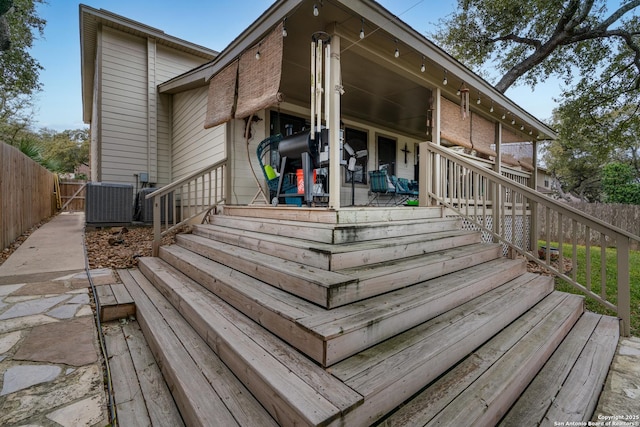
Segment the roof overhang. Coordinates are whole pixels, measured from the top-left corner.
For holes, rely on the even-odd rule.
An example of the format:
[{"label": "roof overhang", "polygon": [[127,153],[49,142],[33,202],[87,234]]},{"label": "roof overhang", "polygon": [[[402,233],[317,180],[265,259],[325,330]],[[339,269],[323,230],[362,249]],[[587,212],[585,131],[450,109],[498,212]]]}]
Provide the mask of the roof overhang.
[{"label": "roof overhang", "polygon": [[[481,105],[472,102],[472,111],[494,121],[501,121],[504,127],[522,135],[523,140],[553,139],[557,137],[555,131],[533,116],[497,90],[489,83],[456,60],[390,12],[373,0],[325,0],[321,2],[310,0],[280,0],[275,3],[228,46],[212,61],[160,85],[159,90],[164,93],[175,93],[194,87],[206,85],[208,80],[246,50],[255,45],[278,24],[286,19],[287,36],[284,44],[283,69],[281,89],[287,100],[304,106],[309,105],[310,45],[312,32],[323,31],[340,36],[342,76],[345,93],[342,98],[342,111],[344,115],[376,124],[419,138],[424,138],[427,104],[434,89],[439,88],[443,96],[458,103],[457,90],[463,82],[471,88],[474,100],[480,92],[483,101]],[[320,13],[316,18],[312,12],[314,4],[320,5]],[[358,38],[364,18],[365,39]],[[504,111],[510,116],[505,120],[499,120]],[[401,55],[396,59],[394,52],[397,47]],[[442,84],[446,72],[448,85]],[[420,72],[423,62],[427,71]],[[515,125],[510,124],[513,117]]]},{"label": "roof overhang", "polygon": [[88,123],[91,119],[91,111],[95,73],[98,33],[100,27],[109,27],[136,36],[155,39],[157,43],[190,54],[201,57],[205,60],[212,60],[219,53],[213,50],[178,38],[167,34],[160,30],[107,11],[80,4],[79,9],[79,20],[81,59],[82,103],[83,122]]}]

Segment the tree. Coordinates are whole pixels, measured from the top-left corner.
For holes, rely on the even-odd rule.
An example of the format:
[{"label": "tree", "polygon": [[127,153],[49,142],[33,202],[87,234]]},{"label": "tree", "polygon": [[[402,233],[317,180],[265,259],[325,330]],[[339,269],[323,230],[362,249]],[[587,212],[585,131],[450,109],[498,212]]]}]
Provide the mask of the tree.
[{"label": "tree", "polygon": [[638,183],[635,172],[630,165],[621,163],[610,163],[604,167],[602,174],[602,189],[606,196],[605,202],[614,203],[633,204],[640,205],[640,183]]},{"label": "tree", "polygon": [[42,158],[50,166],[55,167],[54,171],[64,173],[73,173],[80,165],[88,163],[90,147],[89,132],[87,128],[82,129],[68,130],[60,132],[53,131],[48,129],[42,129],[40,133],[43,148],[42,153]]},{"label": "tree", "polygon": [[36,5],[44,2],[44,0],[14,0],[13,5],[4,16],[8,24],[10,44],[8,49],[0,53],[0,123],[5,124],[12,121],[14,123],[29,121],[32,95],[40,90],[39,73],[43,68],[35,58],[31,57],[30,50],[36,37],[43,35],[45,20],[36,15]]},{"label": "tree", "polygon": [[435,37],[453,56],[477,70],[492,68],[502,75],[495,88],[503,93],[521,78],[532,86],[552,75],[562,76],[568,82],[572,81],[576,70],[582,75],[594,74],[624,46],[633,52],[632,63],[635,70],[633,85],[636,89],[640,89],[640,21],[633,14],[640,7],[640,0],[623,0],[619,8],[611,12],[607,11],[605,0],[532,0],[525,2],[509,0],[458,0],[458,8],[451,16],[440,23],[442,28]]}]

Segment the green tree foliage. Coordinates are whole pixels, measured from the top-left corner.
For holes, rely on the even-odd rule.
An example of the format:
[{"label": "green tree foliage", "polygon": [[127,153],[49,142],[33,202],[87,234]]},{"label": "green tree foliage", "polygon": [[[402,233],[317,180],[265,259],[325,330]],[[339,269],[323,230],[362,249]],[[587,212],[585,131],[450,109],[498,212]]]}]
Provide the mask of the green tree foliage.
[{"label": "green tree foliage", "polygon": [[41,130],[40,135],[42,148],[42,158],[52,167],[55,172],[68,173],[73,173],[81,164],[88,164],[90,147],[89,132],[87,128],[82,129],[68,130],[57,132],[46,129]]},{"label": "green tree foliage", "polygon": [[632,166],[622,163],[610,163],[603,168],[602,175],[602,190],[606,197],[605,201],[609,203],[616,203],[640,205],[640,184],[637,179],[637,175]]},{"label": "green tree foliage", "polygon": [[[9,123],[18,124],[30,121],[30,115],[31,99],[34,93],[40,90],[39,73],[43,67],[31,56],[30,51],[36,38],[43,35],[45,21],[36,15],[36,5],[44,2],[44,0],[14,0],[13,5],[4,16],[7,21],[10,39],[10,44],[8,49],[0,53],[0,125]],[[0,138],[4,139],[5,135],[0,133]]]},{"label": "green tree foliage", "polygon": [[640,6],[640,0],[623,0],[617,10],[608,11],[605,0],[530,0],[525,2],[510,0],[458,0],[458,10],[441,22],[441,31],[434,37],[455,57],[476,70],[495,69],[501,76],[495,88],[503,92],[520,79],[532,86],[552,75],[564,77],[567,82],[573,81],[576,70],[582,75],[596,73],[610,58],[614,58],[623,45],[634,53],[633,63],[636,74],[634,85],[640,88],[640,44],[638,40],[640,29],[638,18],[634,14]]}]

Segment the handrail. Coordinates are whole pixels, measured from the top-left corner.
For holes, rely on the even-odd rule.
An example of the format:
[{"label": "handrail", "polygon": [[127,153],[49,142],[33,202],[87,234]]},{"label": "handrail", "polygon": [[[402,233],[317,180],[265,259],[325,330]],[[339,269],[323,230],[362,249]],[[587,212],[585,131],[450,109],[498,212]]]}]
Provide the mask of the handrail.
[{"label": "handrail", "polygon": [[[225,202],[225,190],[224,181],[226,170],[226,159],[203,168],[190,174],[147,195],[146,200],[153,199],[153,221],[154,237],[152,249],[153,256],[158,256],[159,250],[163,237],[170,232],[186,225],[189,221],[207,211]],[[176,222],[179,215],[180,221]]]},{"label": "handrail", "polygon": [[[519,254],[536,263],[610,309],[615,310],[622,321],[621,332],[627,337],[630,332],[630,298],[629,249],[631,240],[640,241],[640,237],[577,210],[491,170],[484,168],[445,148],[429,142],[421,143],[421,153],[425,153],[425,164],[431,167],[425,185],[429,204],[439,204],[448,208],[492,240],[501,243],[505,249],[513,255]],[[606,267],[605,250],[607,246],[616,246],[617,284],[616,295],[608,295],[606,287]],[[600,277],[599,294],[592,286],[592,245],[594,241],[600,246]],[[585,265],[578,265],[577,255],[578,237],[582,232],[585,236],[586,256]],[[564,231],[571,233],[571,241],[566,243],[571,245],[571,269],[565,272]],[[558,236],[557,258],[560,262],[555,265],[550,245],[552,232],[557,232]],[[584,271],[585,278],[582,284],[578,280],[577,271]],[[545,240],[547,245],[538,252],[538,240]],[[539,212],[543,214],[544,221],[540,221]]]}]

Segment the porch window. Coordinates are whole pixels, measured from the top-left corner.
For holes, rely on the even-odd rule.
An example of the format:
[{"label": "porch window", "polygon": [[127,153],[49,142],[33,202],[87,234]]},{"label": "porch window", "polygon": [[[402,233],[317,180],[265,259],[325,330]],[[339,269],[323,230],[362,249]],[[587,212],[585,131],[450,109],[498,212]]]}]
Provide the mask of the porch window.
[{"label": "porch window", "polygon": [[395,175],[396,153],[396,148],[397,140],[382,136],[378,136],[377,138],[378,170],[386,168],[388,176]]},{"label": "porch window", "polygon": [[[356,158],[355,170],[352,172],[345,168],[346,172],[344,176],[345,178],[345,184],[351,184],[353,177],[353,182],[359,184],[367,184],[367,171],[368,155],[363,155]],[[364,150],[368,150],[368,136],[367,132],[350,128],[345,128],[345,141],[356,153]],[[349,156],[345,149],[343,150],[344,160],[348,162]]]}]

